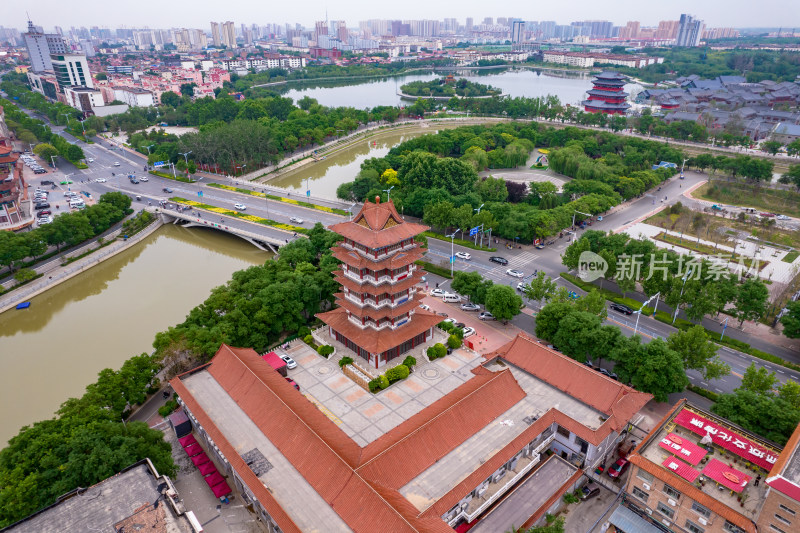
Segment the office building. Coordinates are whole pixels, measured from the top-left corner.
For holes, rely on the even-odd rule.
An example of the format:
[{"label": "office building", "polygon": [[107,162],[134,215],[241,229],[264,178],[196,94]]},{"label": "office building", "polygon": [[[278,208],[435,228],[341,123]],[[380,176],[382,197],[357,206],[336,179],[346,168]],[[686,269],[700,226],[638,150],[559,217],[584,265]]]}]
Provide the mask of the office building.
[{"label": "office building", "polygon": [[333,21],[334,36],[342,43],[347,44],[349,37],[349,33],[345,21],[341,20],[337,21]]},{"label": "office building", "polygon": [[28,21],[28,31],[23,35],[30,59],[33,72],[40,72],[53,70],[52,63],[50,57],[53,54],[64,54],[68,52],[68,48],[61,35],[57,34],[45,34],[41,27],[33,25],[32,21]]},{"label": "office building", "polygon": [[516,20],[512,22],[511,31],[512,43],[519,43],[525,41],[525,32],[526,24],[524,21]]},{"label": "office building", "polygon": [[54,74],[58,83],[62,90],[66,87],[79,87],[94,88],[93,81],[85,55],[71,54],[63,54],[61,55],[52,55],[51,60]]},{"label": "office building", "polygon": [[676,40],[676,46],[683,47],[694,47],[699,45],[705,25],[701,20],[696,19],[690,15],[682,14],[679,21],[678,30]]}]

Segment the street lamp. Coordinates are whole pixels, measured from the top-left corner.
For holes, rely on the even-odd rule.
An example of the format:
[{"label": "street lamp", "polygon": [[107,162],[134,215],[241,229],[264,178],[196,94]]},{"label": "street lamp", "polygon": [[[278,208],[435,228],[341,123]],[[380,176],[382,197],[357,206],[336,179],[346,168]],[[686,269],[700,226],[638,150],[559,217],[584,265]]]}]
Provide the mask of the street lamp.
[{"label": "street lamp", "polygon": [[390,200],[390,194],[391,190],[396,186],[391,186],[389,189],[385,190],[383,190],[383,192],[387,192],[387,204]]},{"label": "street lamp", "polygon": [[192,151],[189,151],[185,153],[179,153],[180,155],[184,155],[186,164],[188,168],[188,155],[192,153]]},{"label": "street lamp", "polygon": [[473,211],[477,214],[479,214],[482,208],[486,204],[480,204],[482,205],[477,208],[474,208]]},{"label": "street lamp", "polygon": [[575,220],[576,214],[581,214],[589,217],[593,216],[590,214],[584,213],[576,210],[573,214],[572,225],[574,228],[575,226]]},{"label": "street lamp", "polygon": [[148,151],[148,157],[151,153],[150,149],[154,146],[156,146],[155,142],[154,144],[153,144],[146,146],[146,148]]},{"label": "street lamp", "polygon": [[55,162],[54,157],[56,156],[52,155],[51,156],[51,160],[53,168],[55,169],[57,168]]},{"label": "street lamp", "polygon": [[454,238],[457,233],[461,231],[463,236],[463,234],[462,230],[460,228],[456,230],[451,234],[445,236],[451,238],[451,254],[450,258],[451,270],[451,278],[453,277],[454,253]]},{"label": "street lamp", "polygon": [[688,278],[691,274],[693,269],[691,265],[687,270],[687,273],[683,277],[683,282],[681,290],[679,297],[679,301],[676,306],[672,322],[671,324],[674,325],[679,311],[680,299],[682,296],[685,288],[685,284]]},{"label": "street lamp", "polygon": [[638,327],[639,319],[645,306],[649,303],[654,299],[656,299],[660,296],[660,292],[659,292],[643,303],[639,310],[635,312],[637,315],[637,317],[634,331],[634,335],[636,335],[638,330]]},{"label": "street lamp", "polygon": [[358,203],[353,203],[347,210],[349,213],[349,220],[352,221],[352,210],[357,204]]},{"label": "street lamp", "polygon": [[[61,113],[60,116],[65,116],[67,117],[71,116],[73,114],[69,113]],[[65,126],[69,125],[68,124],[68,117],[67,119],[65,123]]]},{"label": "street lamp", "polygon": [[242,164],[240,167],[241,171],[241,175],[244,175],[244,169],[245,169],[247,165],[246,164]]}]

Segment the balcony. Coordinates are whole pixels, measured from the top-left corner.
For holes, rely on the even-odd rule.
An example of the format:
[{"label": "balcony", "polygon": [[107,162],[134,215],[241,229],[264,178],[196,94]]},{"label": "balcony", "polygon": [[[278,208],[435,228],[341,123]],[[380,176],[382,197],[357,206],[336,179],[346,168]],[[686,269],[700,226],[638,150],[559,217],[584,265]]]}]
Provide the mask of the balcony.
[{"label": "balcony", "polygon": [[413,270],[399,274],[395,276],[383,275],[378,277],[366,276],[361,277],[360,275],[353,273],[348,270],[343,270],[344,275],[350,279],[359,283],[369,283],[375,286],[385,283],[393,284],[403,280],[413,274]]},{"label": "balcony", "polygon": [[[370,328],[379,331],[385,329],[395,330],[399,327],[404,325],[409,321],[411,317],[404,318],[398,322],[393,325],[387,321],[380,325],[373,321],[368,319],[363,325],[360,320],[353,316],[349,316],[348,320],[363,330],[363,329]],[[410,313],[413,315],[413,312]]]},{"label": "balcony", "polygon": [[377,301],[370,298],[365,298],[363,301],[354,295],[346,294],[345,296],[347,300],[361,307],[369,306],[375,309],[379,309],[382,307],[396,307],[408,301],[411,295],[404,295],[394,301],[388,298],[384,298]]},{"label": "balcony", "polygon": [[353,251],[370,260],[379,260],[387,258],[396,253],[414,248],[416,244],[414,241],[398,248],[375,255],[364,249],[352,245],[343,241],[338,243],[345,248]]}]

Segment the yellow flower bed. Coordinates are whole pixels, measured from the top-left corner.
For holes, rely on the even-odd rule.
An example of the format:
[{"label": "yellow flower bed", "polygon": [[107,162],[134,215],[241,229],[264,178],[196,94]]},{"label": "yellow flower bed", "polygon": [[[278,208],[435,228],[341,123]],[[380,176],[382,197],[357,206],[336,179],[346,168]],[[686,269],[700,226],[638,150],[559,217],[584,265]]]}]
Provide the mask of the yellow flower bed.
[{"label": "yellow flower bed", "polygon": [[550,153],[550,151],[549,149],[541,148],[539,150],[540,153],[545,154],[545,155]]}]

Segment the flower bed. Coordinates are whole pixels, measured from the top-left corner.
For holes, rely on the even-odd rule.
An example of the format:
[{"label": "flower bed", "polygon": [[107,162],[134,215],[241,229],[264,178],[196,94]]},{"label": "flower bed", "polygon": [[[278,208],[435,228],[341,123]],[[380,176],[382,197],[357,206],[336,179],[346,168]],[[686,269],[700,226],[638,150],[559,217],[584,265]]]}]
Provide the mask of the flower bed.
[{"label": "flower bed", "polygon": [[232,211],[228,209],[214,206],[178,197],[171,197],[170,201],[181,204],[190,206],[194,208],[229,216],[269,226],[283,231],[304,234],[308,233],[308,230],[302,227],[286,224],[256,216],[247,214],[237,211]]},{"label": "flower bed", "polygon": [[296,200],[268,194],[261,192],[215,183],[209,183],[208,186],[222,189],[258,197],[265,198],[272,200],[317,210],[339,215],[346,216],[349,214],[347,211],[335,208],[331,208],[303,201]]}]

